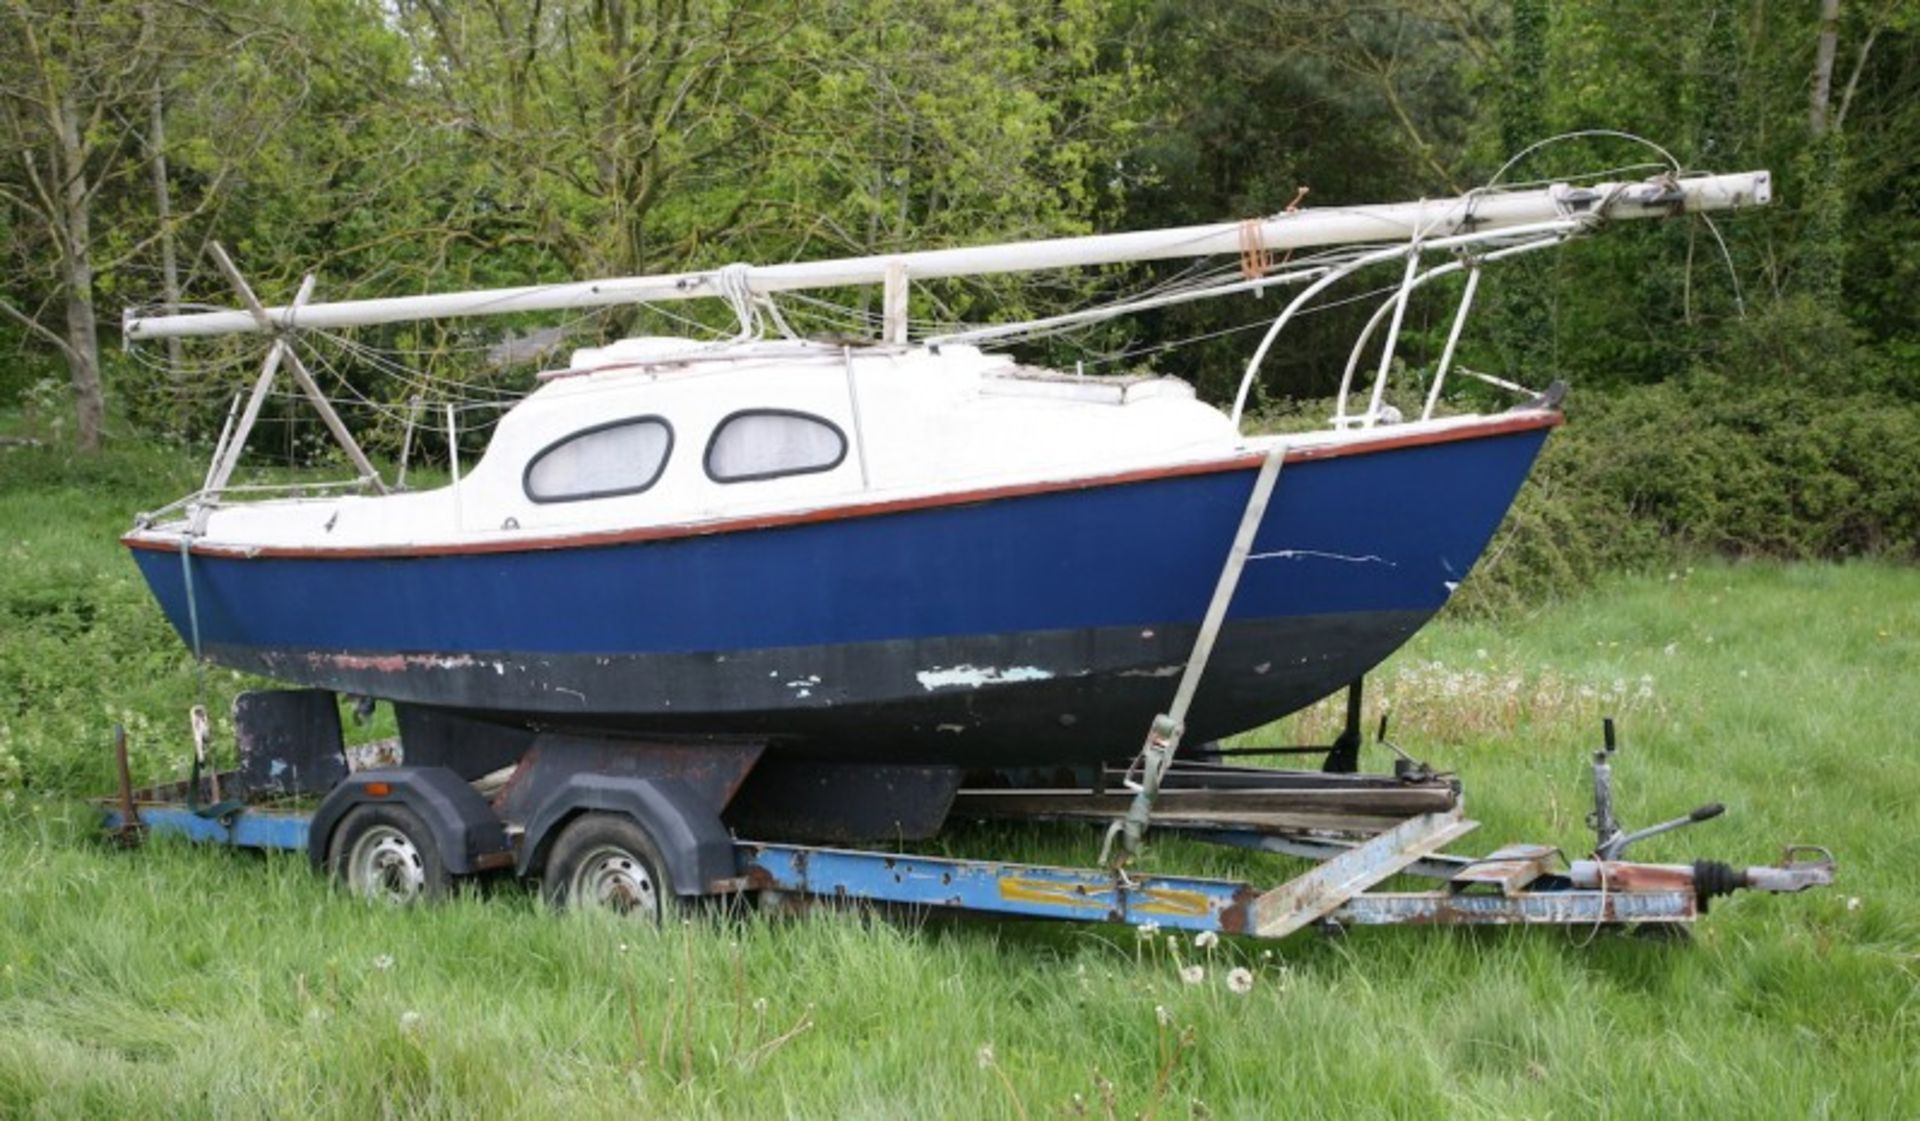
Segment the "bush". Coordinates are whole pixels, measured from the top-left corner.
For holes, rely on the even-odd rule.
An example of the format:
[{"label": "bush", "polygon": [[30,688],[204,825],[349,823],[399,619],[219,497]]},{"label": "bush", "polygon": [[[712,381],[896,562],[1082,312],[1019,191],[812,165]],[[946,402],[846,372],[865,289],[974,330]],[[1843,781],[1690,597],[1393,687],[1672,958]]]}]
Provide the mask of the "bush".
[{"label": "bush", "polygon": [[1691,550],[1746,558],[1837,559],[1868,555],[1915,560],[1920,539],[1920,412],[1887,389],[1879,376],[1862,376],[1852,388],[1834,392],[1832,371],[1824,361],[1792,381],[1757,364],[1744,373],[1702,369],[1659,385],[1618,390],[1606,400],[1572,400],[1568,425],[1557,433],[1461,598],[1461,610],[1484,612],[1539,601],[1609,570],[1666,563]]}]

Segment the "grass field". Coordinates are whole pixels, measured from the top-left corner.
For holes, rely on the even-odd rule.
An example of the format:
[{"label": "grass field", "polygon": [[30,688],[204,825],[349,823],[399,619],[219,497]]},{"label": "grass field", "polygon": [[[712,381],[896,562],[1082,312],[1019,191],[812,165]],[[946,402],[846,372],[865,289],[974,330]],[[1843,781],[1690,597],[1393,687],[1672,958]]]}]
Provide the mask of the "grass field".
[{"label": "grass field", "polygon": [[[1770,861],[1783,841],[1828,843],[1841,859],[1840,885],[1819,895],[1721,899],[1689,945],[1662,944],[1603,932],[1383,930],[1206,948],[1129,931],[818,913],[800,919],[702,914],[655,931],[546,912],[528,891],[504,885],[411,913],[372,908],[337,896],[295,859],[157,845],[126,854],[100,844],[78,795],[107,788],[107,727],[128,722],[142,779],[172,777],[185,741],[184,711],[202,685],[113,541],[132,509],[190,488],[194,465],[165,453],[120,453],[79,469],[37,450],[0,450],[0,1014],[0,1117],[202,1116],[1412,1117],[1920,1117],[1920,614],[1920,570],[1880,567],[1708,566],[1619,578],[1593,594],[1495,625],[1441,622],[1376,676],[1403,745],[1463,778],[1480,831],[1455,847],[1479,852],[1510,839],[1585,844],[1585,761],[1606,712],[1622,716],[1621,814],[1638,824],[1721,799],[1727,817],[1636,850],[1643,859]],[[1098,848],[1091,831],[974,829],[947,842],[956,852],[1086,862]],[[1170,843],[1155,849],[1150,867],[1283,878],[1295,867],[1277,858],[1222,855]],[[203,684],[218,709],[242,681],[212,670]],[[1328,710],[1298,716],[1282,734],[1325,734]],[[1231,966],[1253,970],[1253,991],[1238,996],[1222,982]],[[1183,984],[1179,967],[1198,963],[1205,980]]]}]

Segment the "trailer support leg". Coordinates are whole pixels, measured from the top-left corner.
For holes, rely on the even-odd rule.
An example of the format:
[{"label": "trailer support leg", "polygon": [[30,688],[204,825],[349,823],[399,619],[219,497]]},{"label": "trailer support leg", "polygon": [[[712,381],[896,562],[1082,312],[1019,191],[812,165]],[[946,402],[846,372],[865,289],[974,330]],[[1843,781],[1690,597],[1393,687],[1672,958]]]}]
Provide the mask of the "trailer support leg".
[{"label": "trailer support leg", "polygon": [[1347,688],[1346,719],[1344,729],[1333,744],[1325,759],[1322,770],[1327,773],[1351,774],[1358,772],[1358,755],[1362,740],[1361,726],[1364,676],[1353,680]]}]

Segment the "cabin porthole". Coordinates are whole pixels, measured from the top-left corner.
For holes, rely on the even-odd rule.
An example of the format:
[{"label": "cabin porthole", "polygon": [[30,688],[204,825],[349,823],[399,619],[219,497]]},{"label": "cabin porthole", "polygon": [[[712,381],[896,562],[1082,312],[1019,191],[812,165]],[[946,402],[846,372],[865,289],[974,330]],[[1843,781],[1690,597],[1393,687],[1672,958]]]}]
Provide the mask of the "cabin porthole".
[{"label": "cabin porthole", "polygon": [[673,447],[674,433],[670,423],[656,415],[619,420],[579,430],[548,445],[531,459],[523,475],[523,491],[535,503],[575,501],[640,493],[652,487],[663,473]]},{"label": "cabin porthole", "polygon": [[723,484],[767,480],[786,476],[830,471],[846,460],[848,441],[841,427],[822,417],[797,411],[776,409],[752,409],[732,413],[717,425],[705,451],[704,462],[708,478]]}]

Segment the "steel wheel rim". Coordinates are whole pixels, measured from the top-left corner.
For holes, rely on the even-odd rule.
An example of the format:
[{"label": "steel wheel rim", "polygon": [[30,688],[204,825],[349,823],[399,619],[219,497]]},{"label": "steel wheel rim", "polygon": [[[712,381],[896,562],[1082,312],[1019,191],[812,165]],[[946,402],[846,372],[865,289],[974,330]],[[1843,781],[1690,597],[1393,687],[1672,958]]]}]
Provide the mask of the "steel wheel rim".
[{"label": "steel wheel rim", "polygon": [[366,830],[355,842],[348,856],[348,882],[357,893],[369,898],[396,904],[410,903],[424,895],[426,884],[424,861],[419,849],[403,831],[388,825],[376,825]]},{"label": "steel wheel rim", "polygon": [[569,898],[576,906],[608,911],[624,916],[656,921],[660,919],[660,898],[654,875],[645,862],[634,853],[615,845],[602,845],[591,850],[582,859],[569,886]]}]

